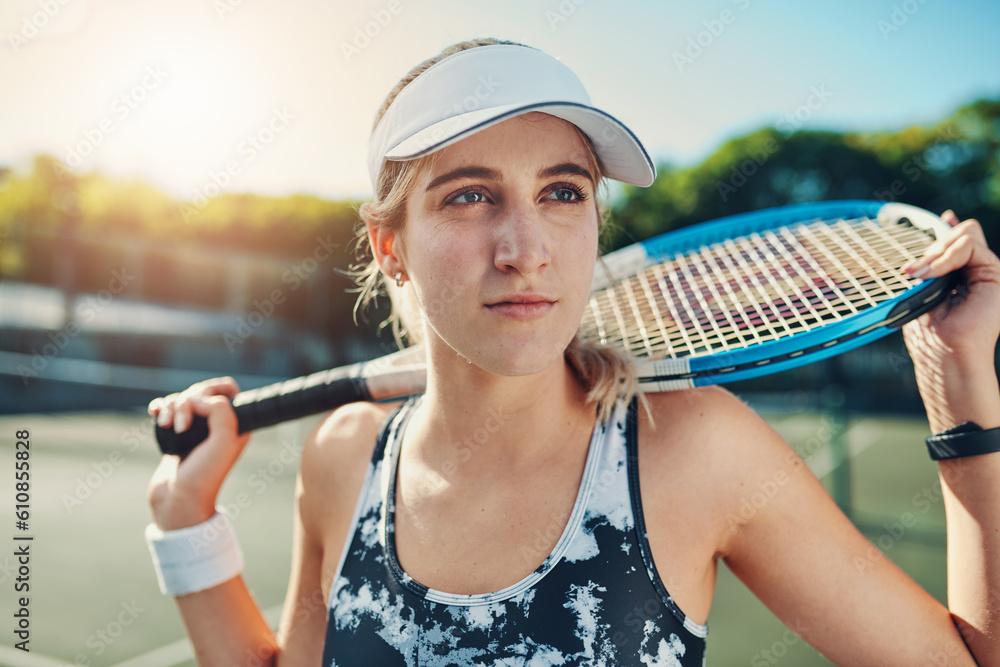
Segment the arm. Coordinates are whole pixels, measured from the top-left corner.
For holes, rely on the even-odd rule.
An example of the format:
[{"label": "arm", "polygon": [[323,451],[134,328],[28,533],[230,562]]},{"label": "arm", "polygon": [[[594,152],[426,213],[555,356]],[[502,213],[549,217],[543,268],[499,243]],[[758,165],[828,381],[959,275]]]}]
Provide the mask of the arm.
[{"label": "arm", "polygon": [[[315,665],[321,660],[327,620],[327,600],[335,569],[345,540],[350,539],[351,520],[382,420],[396,404],[376,405],[356,402],[333,411],[318,423],[305,441],[296,488],[292,568],[279,633],[274,636],[240,576],[207,590],[176,598],[200,665],[258,664],[263,665]],[[150,485],[149,497],[157,524],[166,530],[195,525],[212,515],[218,490],[247,442],[247,436],[236,437],[235,417],[230,403],[223,396],[234,396],[238,390],[229,378],[199,383],[183,394],[156,400],[149,408],[163,426],[179,420],[181,431],[189,424],[192,411],[208,417],[210,436],[179,464],[176,456],[165,456]]]},{"label": "arm", "polygon": [[[728,487],[734,490],[724,503],[735,508],[744,494],[779,473],[785,481],[771,499],[750,518],[733,526],[719,550],[731,568],[782,620],[838,664],[871,665],[995,665],[1000,664],[1000,636],[996,612],[1000,606],[1000,462],[996,453],[939,465],[948,518],[949,588],[950,613],[891,563],[851,525],[794,453],[757,418],[729,405],[724,421],[741,426],[730,433],[732,460]],[[985,428],[1000,426],[1000,397],[992,357],[1000,328],[1000,262],[986,247],[978,222],[958,223],[953,214],[945,214],[956,232],[909,269],[930,278],[964,266],[971,287],[965,299],[953,299],[906,328],[906,339],[915,364],[919,386],[934,432],[971,419]]]},{"label": "arm", "polygon": [[340,407],[318,423],[304,444],[296,491],[295,532],[291,577],[278,636],[281,647],[277,665],[315,665],[321,662],[326,633],[329,597],[339,560],[345,544],[352,538],[352,520],[382,421],[395,404],[381,405],[354,403]]},{"label": "arm", "polygon": [[[323,547],[315,531],[308,528],[303,521],[304,505],[307,501],[301,471],[297,481],[293,552],[291,576],[278,635],[281,647],[277,665],[311,665],[320,664],[325,636],[327,602],[321,580],[323,561]],[[310,466],[307,453],[313,449],[312,436],[303,451],[303,469]]]},{"label": "arm", "polygon": [[[798,455],[761,419],[733,398],[717,409],[719,420],[731,424],[725,441],[712,445],[727,448],[731,457],[720,473],[725,477],[724,516],[728,516],[719,553],[736,576],[789,627],[836,664],[875,667],[925,665],[971,666],[975,664],[950,618],[948,610],[899,569],[852,525]],[[766,501],[758,492],[767,489]],[[746,511],[747,500],[755,512]]]},{"label": "arm", "polygon": [[[173,530],[199,524],[212,516],[219,488],[248,441],[249,435],[236,435],[236,418],[228,399],[239,391],[231,377],[198,383],[183,393],[156,400],[150,404],[150,414],[156,417],[161,426],[173,425],[181,432],[190,425],[192,413],[208,417],[210,436],[182,461],[175,456],[164,456],[149,485],[148,496],[156,524],[163,530]],[[277,642],[240,575],[210,589],[176,597],[177,603],[199,665],[229,665],[241,662],[254,654],[263,665],[272,665],[277,649]]]},{"label": "arm", "polygon": [[[942,217],[954,227],[953,236],[936,245],[910,269],[932,278],[963,267],[969,287],[963,298],[951,298],[944,306],[903,328],[907,345],[913,359],[920,392],[926,406],[931,429],[935,433],[970,420],[985,428],[1000,427],[1000,390],[993,360],[1000,326],[1000,260],[987,248],[980,224],[972,219],[961,224],[950,210]],[[948,527],[948,604],[965,641],[981,665],[1000,665],[1000,478],[1000,453],[938,462]]]},{"label": "arm", "polygon": [[657,423],[671,426],[647,431],[648,445],[639,455],[650,483],[641,483],[651,546],[659,571],[676,602],[699,623],[708,613],[705,593],[711,591],[715,559],[720,558],[779,619],[836,664],[877,667],[927,665],[970,666],[974,663],[945,607],[898,569],[851,524],[795,451],[749,407],[721,388],[713,387],[650,396]]}]

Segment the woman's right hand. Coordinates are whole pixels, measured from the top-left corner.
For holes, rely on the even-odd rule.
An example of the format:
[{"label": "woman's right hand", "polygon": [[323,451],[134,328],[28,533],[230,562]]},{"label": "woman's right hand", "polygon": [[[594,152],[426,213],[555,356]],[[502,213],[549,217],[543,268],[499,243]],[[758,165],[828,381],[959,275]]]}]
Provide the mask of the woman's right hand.
[{"label": "woman's right hand", "polygon": [[225,377],[200,382],[182,392],[155,399],[148,405],[148,412],[161,427],[173,427],[176,432],[184,432],[190,425],[194,414],[208,418],[209,437],[192,450],[182,461],[177,455],[164,455],[148,486],[147,495],[156,525],[162,530],[175,530],[207,521],[215,512],[216,499],[223,482],[249,440],[250,434],[238,434],[236,416],[230,401],[240,390],[233,378]]}]

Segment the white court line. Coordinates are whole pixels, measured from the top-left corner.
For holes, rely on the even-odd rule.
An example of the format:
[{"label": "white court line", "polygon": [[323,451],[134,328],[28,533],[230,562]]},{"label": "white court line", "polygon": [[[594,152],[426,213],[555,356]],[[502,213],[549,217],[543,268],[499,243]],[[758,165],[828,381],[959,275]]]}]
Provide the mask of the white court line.
[{"label": "white court line", "polygon": [[[194,659],[193,648],[189,640],[184,638],[114,665],[113,667],[169,667]],[[280,618],[283,605],[278,605],[268,609],[263,612],[265,619],[270,627],[276,627]],[[39,663],[37,667],[65,667],[64,663]],[[26,665],[23,667],[36,667],[33,665]]]},{"label": "white court line", "polygon": [[193,648],[188,638],[184,638],[128,660],[118,663],[113,667],[167,667],[189,661],[194,658]]},{"label": "white court line", "polygon": [[[194,659],[193,647],[188,639],[184,638],[114,665],[113,667],[170,667]],[[73,663],[41,655],[34,652],[26,652],[0,644],[0,665],[7,667],[74,667]],[[263,614],[270,627],[275,628],[279,622],[283,605],[278,605],[264,611]]]},{"label": "white court line", "polygon": [[27,652],[7,646],[0,645],[0,665],[15,667],[72,667],[71,663],[44,656],[33,652]]}]

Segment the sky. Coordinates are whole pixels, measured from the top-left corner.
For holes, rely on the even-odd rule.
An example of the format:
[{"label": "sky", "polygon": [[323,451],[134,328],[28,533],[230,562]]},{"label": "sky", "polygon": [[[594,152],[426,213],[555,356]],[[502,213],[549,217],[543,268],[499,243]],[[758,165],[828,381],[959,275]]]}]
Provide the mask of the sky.
[{"label": "sky", "polygon": [[53,153],[79,173],[94,171],[144,178],[182,200],[216,192],[309,193],[336,198],[369,196],[365,153],[374,113],[393,84],[414,65],[456,41],[484,35],[516,40],[542,49],[566,62],[582,79],[595,103],[630,125],[657,160],[689,165],[705,157],[727,139],[761,127],[878,131],[936,122],[958,107],[983,97],[1000,97],[1000,3],[995,0],[847,0],[815,2],[788,0],[615,1],[609,0],[505,0],[501,2],[436,0],[4,0],[0,4],[0,164],[23,169],[37,152]]}]

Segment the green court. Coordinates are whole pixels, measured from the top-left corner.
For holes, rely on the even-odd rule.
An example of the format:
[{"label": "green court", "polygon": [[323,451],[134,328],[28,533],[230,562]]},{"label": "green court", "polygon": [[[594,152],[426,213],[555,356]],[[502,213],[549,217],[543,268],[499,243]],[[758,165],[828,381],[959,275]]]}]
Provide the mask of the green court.
[{"label": "green court", "polygon": [[[174,603],[159,593],[142,533],[150,517],[145,500],[145,486],[159,458],[144,414],[89,414],[44,414],[0,417],[3,442],[13,443],[16,430],[30,429],[32,485],[29,530],[23,533],[15,528],[13,486],[5,483],[0,490],[7,526],[0,534],[7,545],[0,551],[0,613],[7,621],[0,632],[0,664],[29,667],[129,665],[147,667],[194,664]],[[945,594],[944,517],[935,467],[928,459],[922,442],[927,426],[921,419],[855,416],[848,422],[844,441],[850,473],[852,515],[872,541],[941,601]],[[261,607],[276,621],[283,600],[290,561],[292,504],[299,449],[315,418],[259,432],[227,482],[221,500],[231,508],[247,561],[246,579]],[[723,566],[709,623],[708,665],[830,665],[770,614]],[[843,458],[829,446],[833,439],[830,419],[822,415],[764,415],[804,456],[831,489],[837,473],[829,474]],[[14,610],[15,534],[32,535],[30,570],[30,654],[16,650],[11,618]],[[13,447],[5,447],[4,470],[13,471]]]}]

